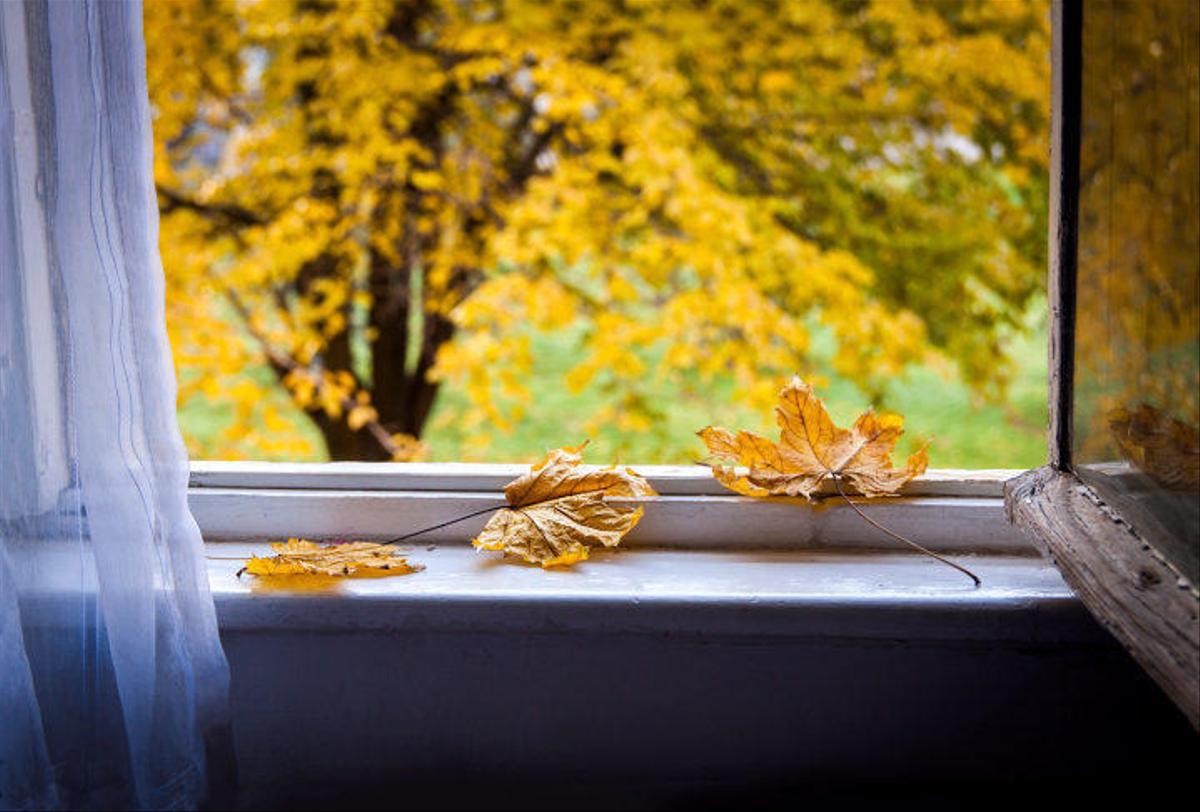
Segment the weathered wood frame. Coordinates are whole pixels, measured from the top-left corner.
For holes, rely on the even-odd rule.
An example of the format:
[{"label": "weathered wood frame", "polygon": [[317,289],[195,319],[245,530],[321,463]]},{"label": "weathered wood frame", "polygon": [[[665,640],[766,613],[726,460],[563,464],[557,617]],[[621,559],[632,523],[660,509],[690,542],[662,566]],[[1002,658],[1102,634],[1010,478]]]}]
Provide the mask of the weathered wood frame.
[{"label": "weathered wood frame", "polygon": [[1080,138],[1082,124],[1083,0],[1053,0],[1053,24],[1049,300],[1050,315],[1048,464],[1005,483],[1005,499],[1008,516],[1057,567],[1081,601],[1129,652],[1187,716],[1194,727],[1200,729],[1200,593],[1194,578],[1170,561],[1147,532],[1140,532],[1118,508],[1077,476],[1072,467],[1072,424],[1075,350]]}]

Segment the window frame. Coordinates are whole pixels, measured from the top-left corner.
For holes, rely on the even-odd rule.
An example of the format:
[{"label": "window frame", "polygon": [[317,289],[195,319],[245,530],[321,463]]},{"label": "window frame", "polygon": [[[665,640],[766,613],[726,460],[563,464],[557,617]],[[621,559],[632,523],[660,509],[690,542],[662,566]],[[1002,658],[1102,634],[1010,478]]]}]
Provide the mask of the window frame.
[{"label": "window frame", "polygon": [[1083,0],[1052,0],[1052,77],[1049,272],[1049,452],[1047,465],[1005,483],[1006,512],[1045,557],[1056,565],[1066,582],[1095,618],[1121,643],[1188,718],[1194,728],[1200,730],[1200,641],[1194,632],[1200,612],[1200,584],[1176,562],[1167,544],[1139,528],[1137,518],[1076,473],[1073,458],[1073,432],[1081,139],[1083,120]]},{"label": "window frame", "polygon": [[[312,463],[197,461],[192,463],[188,500],[205,540],[238,552],[266,540],[300,536],[315,539],[393,537],[503,503],[502,487],[528,469],[523,465],[450,463]],[[873,528],[830,489],[815,507],[790,499],[755,500],[725,491],[702,466],[635,465],[660,494],[621,548],[663,548],[737,554],[758,549],[841,554],[860,579],[868,566],[874,574],[887,556],[910,560],[919,554]],[[933,469],[907,485],[898,497],[881,499],[852,498],[856,506],[873,519],[939,553],[1008,559],[1022,572],[1008,581],[989,584],[967,601],[979,610],[1019,609],[1038,614],[1027,592],[1013,586],[1042,565],[1027,537],[1011,526],[1004,495],[1020,471],[1004,469]],[[479,516],[420,535],[410,543],[414,549],[442,544],[465,546],[487,518]],[[866,591],[857,600],[865,605],[914,606],[929,595],[897,594],[883,573],[875,581],[886,597]],[[1072,332],[1051,335],[1051,361],[1064,355],[1054,347]],[[533,600],[554,602],[562,597],[550,589],[544,594],[526,594]],[[1052,330],[1059,327],[1057,298],[1050,303]],[[210,577],[227,579],[232,571],[227,565],[218,573],[210,566]],[[1070,386],[1051,397],[1070,397]],[[931,578],[928,590],[943,589]],[[1053,257],[1067,256],[1051,247]],[[1058,239],[1073,242],[1073,233]],[[1073,302],[1070,290],[1062,298]],[[1057,593],[1047,600],[1062,601]]]},{"label": "window frame", "polygon": [[[346,538],[383,539],[437,525],[503,502],[503,487],[528,469],[518,464],[199,461],[191,463],[189,502],[206,541],[261,540],[301,536],[316,539]],[[902,545],[869,525],[828,488],[814,510],[801,499],[757,500],[728,492],[702,466],[636,466],[660,494],[629,537],[625,547],[864,549],[907,551]],[[918,537],[923,545],[940,552],[1032,554],[1027,541],[1011,527],[1004,513],[1004,483],[1022,472],[1008,469],[933,469],[907,486],[899,497],[880,499],[851,498],[860,510],[898,533]],[[465,543],[483,526],[485,514],[414,537],[412,544]]]},{"label": "window frame", "polygon": [[[472,562],[473,571],[430,563],[430,578],[353,581],[337,595],[255,593],[254,585],[235,579],[240,557],[264,547],[262,540],[304,535],[311,538],[392,537],[502,503],[502,487],[527,469],[519,465],[447,463],[289,463],[201,461],[192,463],[188,499],[205,538],[227,558],[209,564],[221,627],[246,659],[273,636],[301,640],[306,650],[351,632],[376,645],[379,634],[487,634],[512,635],[511,650],[519,653],[528,637],[586,632],[654,635],[657,640],[695,639],[707,646],[763,645],[763,641],[821,640],[833,650],[963,650],[975,659],[1000,651],[1068,657],[1076,670],[1080,650],[1094,652],[1109,643],[1036,550],[1041,549],[1089,608],[1094,608],[1069,548],[1051,546],[1028,518],[1038,511],[1077,523],[1066,535],[1088,542],[1088,523],[1113,519],[1070,470],[1077,195],[1071,195],[1070,172],[1078,182],[1078,122],[1063,105],[1064,12],[1078,19],[1080,2],[1054,0],[1055,83],[1050,285],[1050,409],[1049,466],[1036,471],[935,469],[911,482],[897,498],[855,501],[868,516],[940,552],[967,556],[987,568],[981,590],[935,562],[915,568],[916,553],[879,534],[836,497],[809,508],[798,500],[753,500],[727,492],[700,466],[636,466],[660,494],[622,547],[648,552],[561,573]],[[426,545],[465,546],[486,517],[476,517],[411,540],[419,563]],[[1143,629],[1117,627],[1100,617],[1186,712],[1197,706],[1134,646]],[[698,590],[657,592],[649,575],[696,585]],[[1183,593],[1164,580],[1152,596],[1177,600]],[[1122,554],[1142,549],[1132,532],[1120,540]],[[1073,136],[1076,153],[1074,170],[1062,154]],[[1105,566],[1103,548],[1085,564]],[[791,551],[782,555],[754,553],[762,547]],[[465,550],[453,550],[447,559],[466,561]]]}]

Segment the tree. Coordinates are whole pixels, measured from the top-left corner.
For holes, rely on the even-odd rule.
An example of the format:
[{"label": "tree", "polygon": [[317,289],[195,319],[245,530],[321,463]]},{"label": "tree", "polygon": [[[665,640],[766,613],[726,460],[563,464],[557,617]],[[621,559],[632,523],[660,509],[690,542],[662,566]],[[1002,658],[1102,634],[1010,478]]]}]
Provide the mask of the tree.
[{"label": "tree", "polygon": [[[145,19],[164,254],[182,399],[214,390],[217,373],[265,361],[321,430],[332,458],[385,459],[408,453],[391,442],[420,436],[441,385],[464,386],[474,409],[463,418],[481,435],[520,419],[530,358],[529,330],[582,325],[587,345],[566,385],[602,387],[608,401],[598,419],[645,431],[656,418],[643,386],[652,374],[679,382],[728,375],[748,402],[770,404],[781,378],[814,372],[809,340],[817,326],[837,339],[836,369],[875,394],[885,379],[932,352],[952,358],[979,392],[1001,393],[1008,373],[1002,343],[1041,286],[1045,228],[1048,13],[1044,0],[912,3],[896,0],[630,2],[427,0],[358,2],[178,0],[146,4]],[[245,411],[262,395],[248,383],[233,396]],[[234,316],[246,333],[224,327]]]}]

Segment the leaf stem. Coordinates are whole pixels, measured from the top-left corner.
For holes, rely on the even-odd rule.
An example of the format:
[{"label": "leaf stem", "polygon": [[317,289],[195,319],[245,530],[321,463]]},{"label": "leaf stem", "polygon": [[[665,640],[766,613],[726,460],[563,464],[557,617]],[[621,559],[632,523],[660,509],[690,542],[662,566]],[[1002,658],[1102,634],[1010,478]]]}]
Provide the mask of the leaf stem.
[{"label": "leaf stem", "polygon": [[379,543],[382,545],[388,545],[404,541],[423,534],[452,525],[483,514],[500,509],[507,505],[498,505],[481,509],[438,524],[434,525],[387,540]]},{"label": "leaf stem", "polygon": [[841,483],[841,478],[838,473],[830,471],[830,473],[839,494],[852,509],[863,519],[871,525],[888,535],[912,547],[920,552],[957,570],[971,578],[975,587],[981,586],[981,580],[972,571],[927,548],[922,545],[891,530],[867,516],[848,496],[843,489]]},{"label": "leaf stem", "polygon": [[[485,508],[415,531],[377,543],[381,546],[394,544],[439,529],[446,527],[503,507],[505,505],[498,505]],[[205,556],[209,560],[244,560],[244,557],[229,557]]]}]

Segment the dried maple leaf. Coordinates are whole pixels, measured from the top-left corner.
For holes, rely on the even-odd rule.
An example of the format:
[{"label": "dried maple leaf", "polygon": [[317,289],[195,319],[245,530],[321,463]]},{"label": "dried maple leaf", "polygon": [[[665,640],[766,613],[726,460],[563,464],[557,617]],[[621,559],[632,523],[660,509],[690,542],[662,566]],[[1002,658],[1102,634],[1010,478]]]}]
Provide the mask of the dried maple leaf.
[{"label": "dried maple leaf", "polygon": [[608,499],[634,500],[655,496],[655,492],[644,479],[629,468],[598,468],[581,466],[581,453],[584,445],[555,449],[528,473],[511,482],[504,490],[508,505],[493,515],[473,542],[475,548],[509,553],[545,567],[570,565],[587,558],[592,545],[615,546],[637,523],[643,514],[642,506],[613,504]]},{"label": "dried maple leaf", "polygon": [[[811,386],[796,377],[781,391],[775,412],[781,435],[778,443],[745,431],[734,433],[720,427],[708,427],[698,432],[716,462],[713,467],[714,476],[725,486],[742,494],[759,497],[773,495],[800,496],[811,499],[826,479],[846,481],[862,495],[872,497],[896,494],[903,485],[926,470],[928,460],[924,447],[912,455],[903,469],[892,468],[891,454],[902,433],[903,418],[896,415],[876,415],[871,410],[861,415],[849,430],[837,427]],[[740,475],[734,466],[743,466],[749,470]]]},{"label": "dried maple leaf", "polygon": [[269,557],[250,557],[239,574],[243,572],[258,576],[307,575],[350,576],[362,571],[378,574],[385,571],[389,574],[402,575],[418,571],[424,567],[411,564],[392,547],[384,544],[357,542],[323,545],[302,539],[290,538],[287,542],[270,544],[276,555]]},{"label": "dried maple leaf", "polygon": [[[778,443],[744,431],[734,433],[719,427],[707,427],[697,433],[706,444],[714,461],[712,468],[715,478],[727,488],[752,497],[801,496],[811,500],[826,478],[834,482],[840,496],[865,521],[890,536],[969,576],[978,587],[981,581],[974,573],[933,551],[886,528],[866,515],[846,494],[841,485],[844,480],[866,497],[895,495],[903,485],[926,470],[928,459],[924,447],[911,456],[904,469],[894,469],[890,457],[901,434],[903,419],[895,415],[876,416],[871,410],[861,415],[849,430],[837,427],[811,386],[795,377],[781,391],[775,413],[782,434]],[[748,471],[741,475],[734,466],[744,466]]]}]

